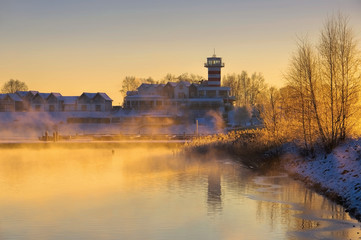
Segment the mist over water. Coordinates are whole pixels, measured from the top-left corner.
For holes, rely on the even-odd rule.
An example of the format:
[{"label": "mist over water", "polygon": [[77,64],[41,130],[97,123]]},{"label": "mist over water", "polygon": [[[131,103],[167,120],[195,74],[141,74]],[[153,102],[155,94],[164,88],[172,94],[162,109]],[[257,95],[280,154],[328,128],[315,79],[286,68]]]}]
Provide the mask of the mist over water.
[{"label": "mist over water", "polygon": [[357,221],[351,219],[344,209],[309,190],[280,173],[264,176],[251,171],[227,157],[214,159],[209,155],[192,159],[182,157],[176,148],[154,145],[139,147],[135,144],[120,148],[101,147],[94,149],[90,143],[86,148],[39,148],[1,149],[0,170],[0,239],[351,239],[359,239],[360,225]]}]

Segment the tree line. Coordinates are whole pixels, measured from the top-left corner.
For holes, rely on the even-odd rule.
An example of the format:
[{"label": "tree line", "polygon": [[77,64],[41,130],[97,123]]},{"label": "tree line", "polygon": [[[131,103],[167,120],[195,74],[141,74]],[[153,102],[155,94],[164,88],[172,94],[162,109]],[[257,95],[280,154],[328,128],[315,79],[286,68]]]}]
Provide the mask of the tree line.
[{"label": "tree line", "polygon": [[266,128],[273,133],[277,140],[282,141],[286,139],[295,141],[308,153],[314,153],[316,147],[322,147],[326,152],[330,152],[337,145],[355,132],[357,125],[359,104],[360,82],[361,78],[360,67],[361,60],[357,43],[353,30],[349,25],[348,18],[341,14],[328,18],[324,25],[317,43],[313,44],[305,37],[298,39],[296,50],[293,54],[285,75],[286,85],[280,89],[273,89],[268,92],[262,113],[262,117]]},{"label": "tree line", "polygon": [[202,76],[194,74],[184,73],[178,76],[177,76],[173,74],[169,73],[159,80],[155,80],[151,77],[145,78],[140,78],[133,76],[127,76],[123,79],[122,84],[121,90],[120,91],[123,96],[125,96],[128,91],[135,91],[142,83],[155,84],[165,84],[168,82],[174,82],[187,81],[191,83],[198,83],[204,79]]}]

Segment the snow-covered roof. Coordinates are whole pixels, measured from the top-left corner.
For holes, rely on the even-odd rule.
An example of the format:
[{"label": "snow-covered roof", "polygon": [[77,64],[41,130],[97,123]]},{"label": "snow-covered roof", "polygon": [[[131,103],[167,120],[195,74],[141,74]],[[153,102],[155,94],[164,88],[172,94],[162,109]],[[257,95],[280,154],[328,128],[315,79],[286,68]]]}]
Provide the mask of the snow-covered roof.
[{"label": "snow-covered roof", "polygon": [[26,96],[30,93],[33,95],[31,96],[35,96],[38,92],[39,93],[38,91],[16,91],[15,93],[21,97],[22,98]]},{"label": "snow-covered roof", "polygon": [[24,97],[30,92],[27,91],[16,91],[16,95],[17,93],[20,97]]},{"label": "snow-covered roof", "polygon": [[154,99],[165,98],[164,96],[158,95],[129,95],[131,96],[126,96],[127,99],[150,99],[148,98]]},{"label": "snow-covered roof", "polygon": [[56,92],[53,92],[50,94],[57,98],[61,98],[63,96],[61,94]]},{"label": "snow-covered roof", "polygon": [[152,84],[146,83],[142,83],[138,88],[138,89],[141,88],[147,88],[156,87],[160,84]]},{"label": "snow-covered roof", "polygon": [[0,100],[4,99],[6,95],[7,94],[0,94]]},{"label": "snow-covered roof", "polygon": [[188,88],[191,84],[187,81],[181,81],[176,84],[178,85],[182,85],[180,84],[187,86]]},{"label": "snow-covered roof", "polygon": [[96,93],[101,96],[106,100],[109,101],[113,101],[107,94],[102,92],[101,92]]},{"label": "snow-covered roof", "polygon": [[9,93],[6,95],[14,101],[21,102],[22,100],[20,96],[15,93]]},{"label": "snow-covered roof", "polygon": [[138,94],[138,91],[127,91],[126,94],[126,96],[133,96]]},{"label": "snow-covered roof", "polygon": [[33,97],[39,96],[44,99],[47,99],[49,97],[50,93],[38,93]]},{"label": "snow-covered roof", "polygon": [[64,104],[75,104],[78,98],[78,96],[62,96],[62,98],[64,102]]},{"label": "snow-covered roof", "polygon": [[84,95],[90,99],[93,99],[96,95],[98,93],[91,93],[83,92],[81,96],[82,96]]},{"label": "snow-covered roof", "polygon": [[178,83],[176,82],[169,82],[165,85],[169,85],[173,87],[176,87]]}]

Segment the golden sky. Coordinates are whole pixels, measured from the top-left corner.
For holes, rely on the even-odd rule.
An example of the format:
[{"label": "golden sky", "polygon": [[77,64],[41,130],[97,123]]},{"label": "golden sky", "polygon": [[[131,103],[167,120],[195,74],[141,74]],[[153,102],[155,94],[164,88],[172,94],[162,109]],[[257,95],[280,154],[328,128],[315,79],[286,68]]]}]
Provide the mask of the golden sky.
[{"label": "golden sky", "polygon": [[16,79],[26,82],[30,89],[45,92],[59,92],[65,95],[79,95],[83,92],[105,92],[114,100],[113,105],[118,105],[122,100],[119,92],[122,79],[128,75],[140,77],[152,77],[157,80],[169,73],[179,75],[186,72],[193,73],[207,77],[207,72],[203,65],[207,57],[212,55],[215,47],[217,55],[222,57],[226,65],[221,74],[238,73],[245,69],[249,74],[255,71],[262,72],[269,84],[278,86],[282,85],[282,72],[285,72],[297,37],[306,35],[316,43],[320,29],[328,16],[339,11],[350,17],[350,25],[354,28],[357,39],[361,39],[361,1],[357,0],[255,0],[224,0],[220,1],[210,0],[185,0],[181,1],[169,0],[140,1],[92,0],[66,0],[60,1],[38,0],[0,0],[0,53],[0,86],[10,79]]}]

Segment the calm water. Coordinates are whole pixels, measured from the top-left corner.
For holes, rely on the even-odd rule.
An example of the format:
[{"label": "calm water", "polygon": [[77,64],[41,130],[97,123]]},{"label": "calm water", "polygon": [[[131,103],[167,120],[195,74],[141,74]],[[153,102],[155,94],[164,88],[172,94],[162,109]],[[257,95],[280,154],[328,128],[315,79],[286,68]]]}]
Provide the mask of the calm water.
[{"label": "calm water", "polygon": [[309,190],[281,173],[265,176],[258,175],[227,158],[214,160],[207,156],[200,159],[182,159],[175,154],[175,150],[157,147],[143,148],[130,147],[114,149],[50,149],[34,150],[26,149],[0,150],[0,239],[175,239],[361,239],[361,224],[351,219],[344,209]]}]

